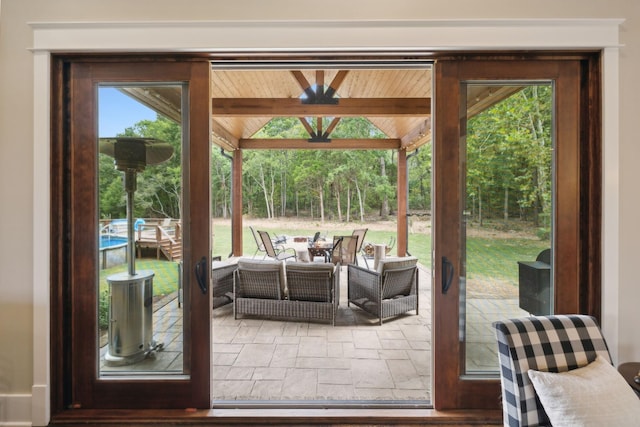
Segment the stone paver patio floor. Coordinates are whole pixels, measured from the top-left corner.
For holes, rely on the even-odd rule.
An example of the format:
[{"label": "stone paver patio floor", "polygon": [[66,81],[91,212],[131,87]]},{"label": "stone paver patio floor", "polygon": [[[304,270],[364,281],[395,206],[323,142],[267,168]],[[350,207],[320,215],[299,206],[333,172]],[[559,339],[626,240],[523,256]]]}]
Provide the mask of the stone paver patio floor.
[{"label": "stone paver patio floor", "polygon": [[[232,304],[215,309],[212,315],[212,385],[214,405],[247,402],[316,402],[372,401],[376,402],[401,401],[427,405],[431,399],[432,372],[430,272],[420,267],[419,313],[412,312],[385,321],[382,326],[371,316],[354,306],[347,307],[347,269],[343,266],[341,276],[341,300],[335,326],[324,323],[248,318],[234,319]],[[497,372],[497,349],[491,323],[500,318],[526,316],[519,308],[517,298],[492,298],[469,298],[466,305],[467,327],[467,368],[472,371]],[[127,367],[107,367],[101,362],[101,371],[106,372],[182,370],[182,316],[175,300],[154,312],[154,339],[164,343],[164,350],[141,362]]]}]

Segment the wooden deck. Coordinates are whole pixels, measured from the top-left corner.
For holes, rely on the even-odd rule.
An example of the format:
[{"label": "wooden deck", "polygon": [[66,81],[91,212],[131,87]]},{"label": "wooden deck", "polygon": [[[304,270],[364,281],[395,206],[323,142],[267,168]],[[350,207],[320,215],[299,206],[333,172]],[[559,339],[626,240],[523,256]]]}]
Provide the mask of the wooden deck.
[{"label": "wooden deck", "polygon": [[[181,223],[179,219],[165,218],[146,218],[137,220],[135,232],[135,240],[137,255],[140,259],[143,249],[156,249],[156,259],[160,259],[161,255],[170,261],[179,261],[182,257],[182,240]],[[127,237],[126,221],[120,220],[114,220],[112,221],[101,221],[101,232],[107,232],[113,235]]]}]

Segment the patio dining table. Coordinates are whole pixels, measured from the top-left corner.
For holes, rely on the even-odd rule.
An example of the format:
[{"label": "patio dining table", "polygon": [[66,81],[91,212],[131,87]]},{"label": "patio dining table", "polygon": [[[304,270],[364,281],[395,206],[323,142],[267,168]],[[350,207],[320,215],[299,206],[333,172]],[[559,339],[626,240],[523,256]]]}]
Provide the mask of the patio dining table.
[{"label": "patio dining table", "polygon": [[308,250],[311,261],[314,261],[314,257],[323,257],[325,262],[331,262],[331,254],[333,247],[333,242],[318,241],[314,243],[309,245]]}]

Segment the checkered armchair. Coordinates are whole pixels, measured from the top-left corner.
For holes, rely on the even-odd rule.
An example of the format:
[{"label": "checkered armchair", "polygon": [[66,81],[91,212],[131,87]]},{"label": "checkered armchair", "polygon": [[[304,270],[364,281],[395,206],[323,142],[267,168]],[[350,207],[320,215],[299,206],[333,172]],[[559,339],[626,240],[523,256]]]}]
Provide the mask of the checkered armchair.
[{"label": "checkered armchair", "polygon": [[502,399],[504,425],[509,427],[522,426],[549,426],[550,422],[537,396],[527,373],[529,369],[553,372],[562,372],[585,366],[599,355],[611,363],[609,352],[598,325],[593,317],[582,315],[554,315],[500,321],[493,323],[496,329],[501,373]]}]

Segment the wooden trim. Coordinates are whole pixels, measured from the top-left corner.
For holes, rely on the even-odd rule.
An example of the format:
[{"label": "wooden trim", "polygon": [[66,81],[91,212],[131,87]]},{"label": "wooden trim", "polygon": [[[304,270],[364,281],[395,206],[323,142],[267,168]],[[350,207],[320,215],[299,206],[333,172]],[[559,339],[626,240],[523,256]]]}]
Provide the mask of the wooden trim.
[{"label": "wooden trim", "polygon": [[502,412],[497,410],[471,410],[439,411],[428,409],[247,409],[217,409],[211,410],[158,410],[116,411],[82,410],[68,411],[57,416],[51,422],[51,426],[68,427],[80,425],[101,426],[146,427],[150,425],[161,427],[172,427],[176,425],[228,425],[241,426],[264,425],[300,425],[345,426],[361,425],[364,421],[367,425],[404,426],[410,425],[431,426],[477,426],[502,425]]},{"label": "wooden trim", "polygon": [[53,413],[64,410],[66,404],[71,401],[70,374],[73,360],[68,357],[63,357],[63,353],[71,347],[72,337],[69,321],[73,309],[68,287],[61,285],[69,282],[68,271],[66,264],[66,256],[69,252],[69,223],[64,219],[69,207],[68,195],[66,188],[68,181],[65,172],[70,167],[69,145],[64,143],[68,131],[68,123],[64,118],[69,115],[68,104],[64,102],[69,92],[69,67],[64,61],[53,59],[52,66],[51,121],[60,125],[53,127],[51,138],[51,203],[50,224],[51,230],[50,249],[51,259],[50,263],[51,297],[50,307],[51,335],[51,394],[51,409]]},{"label": "wooden trim", "polygon": [[[458,147],[460,138],[458,102],[449,102],[450,99],[460,99],[460,88],[458,83],[459,63],[455,61],[438,63],[434,66],[436,90],[435,95],[435,127],[440,130],[435,133],[432,161],[434,209],[432,213],[432,224],[434,260],[433,305],[434,309],[434,332],[433,336],[434,362],[432,373],[434,377],[433,403],[435,408],[439,410],[454,408],[460,404],[458,400],[458,365],[450,360],[457,360],[460,352],[460,344],[457,333],[452,330],[453,326],[458,324],[459,314],[459,303],[460,250],[461,237],[459,224],[460,196],[459,151]],[[445,256],[455,267],[452,284],[446,296],[440,291],[443,278],[442,261]]]},{"label": "wooden trim", "polygon": [[580,221],[582,207],[580,181],[581,166],[579,137],[581,124],[580,119],[580,66],[576,60],[559,67],[555,90],[556,94],[555,122],[556,126],[555,167],[555,224],[553,284],[554,298],[554,312],[558,314],[579,313],[580,283],[580,270],[582,250],[580,238],[582,225]]},{"label": "wooden trim", "polygon": [[582,243],[581,263],[580,267],[581,287],[579,309],[580,313],[587,313],[597,318],[601,323],[602,297],[602,215],[603,211],[602,192],[602,111],[600,107],[602,103],[602,75],[601,62],[598,56],[593,55],[581,62],[582,67],[581,114],[580,120],[583,125],[580,130],[581,152],[580,156],[583,164],[580,170],[580,177],[581,198],[587,206],[582,210],[580,221],[582,225],[580,238]]},{"label": "wooden trim", "polygon": [[390,117],[415,116],[426,116],[431,115],[430,98],[340,98],[338,104],[303,104],[299,98],[213,98],[212,103],[212,114],[217,117],[226,116],[242,117],[253,116],[273,117],[280,116],[307,117],[329,116],[334,117],[355,117],[378,116]]}]

